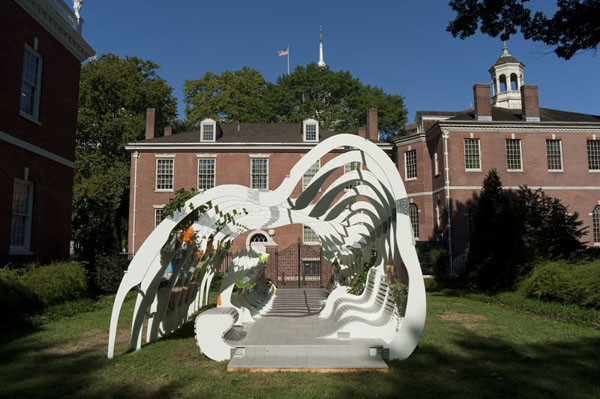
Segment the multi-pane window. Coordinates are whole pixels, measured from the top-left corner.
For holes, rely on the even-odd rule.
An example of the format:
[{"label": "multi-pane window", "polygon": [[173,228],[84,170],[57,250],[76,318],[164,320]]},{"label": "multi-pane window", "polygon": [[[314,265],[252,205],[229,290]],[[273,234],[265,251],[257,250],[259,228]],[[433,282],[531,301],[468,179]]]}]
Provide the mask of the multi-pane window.
[{"label": "multi-pane window", "polygon": [[405,171],[406,179],[417,179],[417,165],[416,150],[412,150],[404,153],[405,167]]},{"label": "multi-pane window", "polygon": [[312,261],[304,260],[303,263],[304,275],[307,276],[320,276],[321,272],[320,261],[316,260]]},{"label": "multi-pane window", "polygon": [[[360,170],[361,168],[361,163],[359,162],[351,162],[344,165],[344,173],[348,173],[351,171],[356,170]],[[360,185],[360,181],[357,180],[349,184],[344,188],[348,189],[352,189],[355,185]]]},{"label": "multi-pane window", "polygon": [[260,233],[256,233],[251,237],[250,242],[268,242],[268,240],[266,236],[264,234]]},{"label": "multi-pane window", "polygon": [[546,140],[547,154],[547,158],[548,170],[557,170],[559,171],[563,169],[562,162],[562,147],[561,140],[557,139],[553,139],[549,140]]},{"label": "multi-pane window", "polygon": [[416,239],[420,238],[419,237],[419,212],[418,208],[416,204],[410,204],[409,207],[409,215],[414,237]]},{"label": "multi-pane window", "polygon": [[252,158],[251,161],[251,188],[260,189],[268,189],[268,159],[264,158]]},{"label": "multi-pane window", "polygon": [[464,140],[465,167],[465,169],[470,170],[481,170],[480,145],[480,139],[469,138]]},{"label": "multi-pane window", "polygon": [[24,180],[14,179],[11,223],[11,230],[10,245],[11,249],[29,250],[32,214],[32,206],[33,184]]},{"label": "multi-pane window", "polygon": [[319,243],[320,241],[318,235],[308,226],[303,226],[303,242],[306,243]]},{"label": "multi-pane window", "polygon": [[522,162],[521,143],[521,139],[506,139],[506,152],[507,166],[507,170],[515,170],[519,171],[522,170]]},{"label": "multi-pane window", "polygon": [[198,158],[198,190],[207,190],[213,188],[215,185],[215,159]]},{"label": "multi-pane window", "polygon": [[435,176],[438,176],[440,174],[439,161],[439,157],[437,149],[437,145],[435,145],[434,148],[434,170]]},{"label": "multi-pane window", "polygon": [[42,71],[42,59],[43,58],[25,46],[24,50],[22,78],[20,105],[20,111],[25,114],[30,116],[36,120],[39,120],[39,113],[40,91]]},{"label": "multi-pane window", "polygon": [[320,161],[317,161],[307,170],[303,176],[302,184],[302,188],[303,190],[307,188],[310,182],[315,175],[318,171],[320,167]]},{"label": "multi-pane window", "polygon": [[164,208],[160,207],[156,207],[158,208],[154,208],[154,227],[158,226],[162,221],[164,217]]},{"label": "multi-pane window", "polygon": [[202,141],[214,141],[214,124],[210,123],[206,123],[202,125]]},{"label": "multi-pane window", "polygon": [[592,214],[593,234],[594,240],[594,244],[600,244],[600,205],[598,205],[594,207]]},{"label": "multi-pane window", "polygon": [[317,139],[317,131],[316,124],[306,124],[305,127],[305,140],[308,141],[316,141]]},{"label": "multi-pane window", "polygon": [[157,158],[156,163],[156,190],[173,190],[173,172],[174,158]]},{"label": "multi-pane window", "polygon": [[588,160],[589,170],[600,171],[600,140],[587,140],[587,148]]}]

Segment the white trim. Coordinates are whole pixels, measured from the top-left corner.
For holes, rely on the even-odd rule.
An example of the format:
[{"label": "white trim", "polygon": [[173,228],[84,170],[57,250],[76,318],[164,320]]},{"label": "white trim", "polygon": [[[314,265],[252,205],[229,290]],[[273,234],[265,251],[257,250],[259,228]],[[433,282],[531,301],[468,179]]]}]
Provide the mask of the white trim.
[{"label": "white trim", "polygon": [[[160,157],[156,157],[155,162],[155,185],[154,192],[174,192],[175,183],[174,185],[175,169],[174,156],[171,156],[173,157],[166,155],[168,156]],[[157,188],[158,180],[158,161],[162,159],[165,160],[171,160],[172,162],[172,179],[171,184],[172,188],[170,189],[166,189],[162,188],[162,189]]]},{"label": "white trim", "polygon": [[[200,142],[215,142],[217,137],[217,124],[215,120],[211,118],[207,118],[207,119],[202,120],[200,124],[201,128],[200,129]],[[204,130],[205,126],[212,126],[213,130],[212,135],[212,139],[204,139]]]},{"label": "white trim", "polygon": [[42,148],[34,145],[10,135],[1,131],[0,132],[0,140],[4,141],[49,159],[59,163],[70,168],[75,168],[75,163]]},{"label": "white trim", "polygon": [[212,187],[210,188],[214,188],[216,184],[216,155],[212,156],[206,157],[202,157],[198,156],[197,159],[197,169],[196,178],[197,188],[199,192],[204,191],[207,189],[200,189],[199,185],[200,181],[200,161],[202,160],[213,161],[213,172]]},{"label": "white trim", "polygon": [[175,154],[169,154],[157,153],[153,155],[155,155],[155,158],[173,158],[177,155]]},{"label": "white trim", "polygon": [[[318,143],[319,141],[319,124],[317,120],[308,118],[310,119],[305,119],[302,123],[303,142],[311,142]],[[308,140],[306,137],[306,129],[308,125],[314,125],[315,127],[315,140]]]},{"label": "white trim", "polygon": [[[408,198],[415,197],[428,196],[432,196],[441,192],[447,189],[450,190],[481,190],[483,186],[443,186],[433,191],[429,191],[412,193],[408,193],[407,196]],[[533,186],[529,186],[529,188],[534,189],[541,189],[547,191],[565,191],[588,190],[600,190],[600,186],[539,186],[537,187]],[[504,186],[504,189],[511,190],[517,190],[521,187],[517,186]]]},{"label": "white trim", "polygon": [[271,154],[248,154],[250,158],[269,158]]},{"label": "white trim", "polygon": [[[318,143],[262,143],[223,143],[217,142],[212,144],[195,142],[190,143],[131,143],[125,146],[125,149],[131,151],[137,150],[144,151],[177,151],[181,150],[198,151],[222,151],[229,152],[232,150],[279,150],[312,150]],[[392,151],[393,145],[388,143],[374,143],[378,147],[384,151]],[[340,150],[344,149],[344,146],[339,146]]]},{"label": "white trim", "polygon": [[[42,126],[42,123],[37,119],[36,119],[30,115],[20,110],[19,111],[19,116],[20,116],[35,124],[39,126]],[[39,108],[39,103],[38,106]]]},{"label": "white trim", "polygon": [[[265,156],[251,156],[254,155],[258,155],[256,154],[249,154],[251,159],[250,158],[249,179],[249,187],[253,189],[260,190],[268,190],[269,188],[269,160],[268,156],[264,157]],[[266,187],[262,188],[260,188],[252,187],[252,176],[253,172],[252,167],[252,160],[255,159],[262,159],[266,160]]]},{"label": "white trim", "polygon": [[196,154],[197,158],[216,158],[217,156],[217,154],[211,153],[203,153],[201,154]]}]

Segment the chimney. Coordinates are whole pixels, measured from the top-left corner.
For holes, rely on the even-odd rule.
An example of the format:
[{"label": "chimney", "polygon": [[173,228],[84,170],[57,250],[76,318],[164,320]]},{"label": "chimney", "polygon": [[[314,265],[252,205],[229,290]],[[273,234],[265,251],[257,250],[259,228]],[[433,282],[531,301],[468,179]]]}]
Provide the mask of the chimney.
[{"label": "chimney", "polygon": [[521,95],[522,115],[524,120],[528,122],[539,122],[540,120],[539,100],[538,95],[538,85],[522,85],[520,91],[521,91]]},{"label": "chimney", "polygon": [[148,140],[155,138],[156,122],[156,109],[154,108],[147,108],[146,115],[146,128],[145,139]]},{"label": "chimney", "polygon": [[170,126],[166,126],[164,129],[164,133],[163,136],[171,136],[172,134],[172,130],[174,129]]},{"label": "chimney", "polygon": [[367,126],[366,128],[367,138],[372,141],[377,142],[379,141],[378,123],[377,116],[377,108],[369,108],[367,118]]},{"label": "chimney", "polygon": [[360,127],[358,130],[358,135],[363,138],[366,138],[366,128],[364,127]]},{"label": "chimney", "polygon": [[475,111],[475,119],[479,121],[492,121],[492,111],[490,101],[490,84],[482,84],[480,83],[473,86],[474,105]]}]

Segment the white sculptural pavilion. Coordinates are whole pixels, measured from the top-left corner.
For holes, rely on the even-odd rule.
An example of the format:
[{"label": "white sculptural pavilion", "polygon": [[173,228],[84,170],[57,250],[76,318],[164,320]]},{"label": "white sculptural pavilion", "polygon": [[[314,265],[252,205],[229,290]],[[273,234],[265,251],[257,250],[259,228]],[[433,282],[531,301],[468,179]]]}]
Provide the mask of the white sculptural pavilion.
[{"label": "white sculptural pavilion", "polygon": [[[322,141],[298,161],[276,190],[258,190],[238,185],[221,185],[196,195],[174,216],[165,218],[148,237],[131,262],[122,280],[114,302],[109,330],[108,357],[113,358],[119,316],[127,293],[134,289],[138,293],[133,312],[130,349],[139,350],[142,345],[144,319],[147,318],[145,341],[149,343],[178,329],[207,302],[212,279],[226,255],[225,249],[232,240],[247,231],[259,229],[267,230],[290,224],[301,223],[311,228],[319,237],[325,258],[332,264],[339,265],[343,276],[350,282],[362,269],[363,263],[355,261],[357,249],[367,253],[375,246],[377,258],[369,273],[367,286],[361,296],[348,294],[346,286],[339,285],[332,291],[318,317],[323,321],[324,338],[376,338],[383,341],[391,359],[405,359],[414,351],[423,331],[426,307],[424,283],[415,248],[408,211],[409,201],[402,181],[394,164],[384,152],[373,143],[357,135],[339,134]],[[220,361],[229,359],[234,348],[228,340],[233,333],[232,326],[253,322],[272,302],[275,290],[262,286],[241,295],[233,294],[235,282],[259,264],[259,254],[250,249],[236,254],[220,285],[218,307],[199,314],[195,323],[197,341],[203,353],[212,359]],[[399,279],[409,286],[405,309],[396,310],[384,278],[386,265],[393,265]],[[336,156],[324,163],[298,198],[289,198],[293,191],[314,163],[335,152]],[[173,239],[176,230],[187,229],[190,223],[197,243],[187,246]],[[321,190],[326,179],[350,162],[360,162],[361,168],[349,171]],[[198,214],[197,218],[186,217],[195,210]]]}]

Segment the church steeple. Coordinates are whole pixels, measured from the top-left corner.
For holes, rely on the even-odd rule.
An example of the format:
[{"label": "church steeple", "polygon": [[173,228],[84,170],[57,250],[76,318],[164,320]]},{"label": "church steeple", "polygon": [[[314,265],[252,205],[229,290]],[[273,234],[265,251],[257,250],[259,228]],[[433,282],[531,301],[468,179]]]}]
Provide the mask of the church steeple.
[{"label": "church steeple", "polygon": [[509,53],[506,42],[504,42],[502,53],[496,62],[489,70],[492,81],[492,105],[504,108],[515,109],[521,108],[521,97],[520,88],[524,83],[523,72],[525,65],[520,62]]},{"label": "church steeple", "polygon": [[318,32],[320,43],[319,53],[319,57],[318,66],[321,67],[325,67],[326,65],[324,61],[323,52],[323,32],[322,27],[320,27],[320,31]]}]

